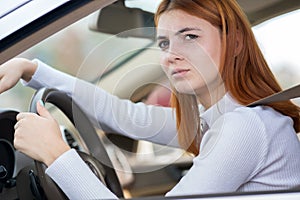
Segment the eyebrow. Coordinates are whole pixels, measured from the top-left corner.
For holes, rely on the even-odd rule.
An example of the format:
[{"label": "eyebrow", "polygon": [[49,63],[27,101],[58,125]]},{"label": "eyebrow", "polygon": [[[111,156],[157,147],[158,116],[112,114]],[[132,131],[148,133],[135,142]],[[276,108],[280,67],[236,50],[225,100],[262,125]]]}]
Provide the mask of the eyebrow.
[{"label": "eyebrow", "polygon": [[192,28],[186,27],[188,28],[184,28],[180,30],[176,33],[174,34],[177,35],[178,35],[188,31],[195,31],[193,30],[201,31],[201,29],[197,28]]},{"label": "eyebrow", "polygon": [[[196,30],[197,31],[202,31],[202,30],[198,28],[193,28],[187,27],[185,28],[184,28],[176,32],[175,35],[178,35],[188,31],[192,31]],[[165,39],[168,37],[164,36],[159,36],[158,35],[157,40]]]}]

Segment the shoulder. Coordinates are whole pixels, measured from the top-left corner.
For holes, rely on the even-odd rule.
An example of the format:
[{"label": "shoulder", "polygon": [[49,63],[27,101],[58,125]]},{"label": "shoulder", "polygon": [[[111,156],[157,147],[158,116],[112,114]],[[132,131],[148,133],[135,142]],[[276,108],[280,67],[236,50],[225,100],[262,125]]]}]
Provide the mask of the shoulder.
[{"label": "shoulder", "polygon": [[253,132],[262,131],[271,137],[273,135],[280,131],[285,130],[293,130],[293,120],[288,116],[282,114],[272,108],[268,106],[263,106],[249,107],[243,106],[233,110],[232,112],[225,113],[223,117],[224,117],[227,123],[231,124],[235,124],[237,129],[239,128],[243,130],[244,129],[249,126],[253,129]]},{"label": "shoulder", "polygon": [[265,124],[257,112],[251,108],[245,107],[240,107],[233,110],[234,111],[227,112],[218,117],[218,118],[211,126],[204,136],[203,136],[200,148],[204,157],[208,155],[212,150],[216,150],[216,146],[223,147],[222,150],[227,149],[227,150],[232,148],[241,152],[242,149],[248,149],[247,151],[254,147],[259,142],[259,146],[256,151],[260,150],[265,151],[268,141]]},{"label": "shoulder", "polygon": [[[293,124],[291,118],[283,115],[271,108],[266,106],[259,106],[251,108],[244,106],[240,106],[228,112],[219,115],[217,119],[211,124],[209,129],[203,136],[200,148],[204,149],[207,153],[218,143],[228,147],[233,146],[243,148],[252,146],[265,152],[271,142],[273,138],[278,138],[278,136],[290,135],[294,135]],[[210,148],[203,148],[208,147]]]},{"label": "shoulder", "polygon": [[219,129],[220,132],[224,135],[231,136],[236,138],[240,140],[244,139],[255,144],[258,140],[265,141],[266,144],[269,144],[273,138],[283,135],[294,135],[293,120],[288,116],[283,115],[272,108],[267,106],[259,106],[251,108],[250,107],[242,106],[224,114],[214,123]]},{"label": "shoulder", "polygon": [[208,132],[204,134],[203,141],[203,145],[210,142],[214,141],[217,143],[222,143],[226,146],[241,146],[256,145],[257,141],[264,142],[260,145],[265,146],[269,137],[267,132],[266,125],[257,110],[255,109],[242,106],[235,109],[229,112],[227,112],[218,117],[218,119],[213,123]]},{"label": "shoulder", "polygon": [[261,108],[251,108],[243,106],[237,108],[230,112],[227,112],[222,115],[217,119],[213,125],[214,126],[218,126],[219,128],[221,124],[221,126],[223,131],[237,132],[244,131],[249,132],[247,131],[252,130],[254,132],[264,132],[265,130],[265,125],[264,120],[262,117],[262,112]]}]

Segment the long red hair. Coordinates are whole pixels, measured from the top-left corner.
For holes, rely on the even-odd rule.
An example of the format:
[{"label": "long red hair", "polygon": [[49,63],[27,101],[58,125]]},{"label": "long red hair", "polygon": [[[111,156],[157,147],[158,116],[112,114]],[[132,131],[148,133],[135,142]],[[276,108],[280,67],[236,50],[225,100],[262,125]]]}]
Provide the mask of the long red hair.
[{"label": "long red hair", "polygon": [[[262,53],[259,48],[252,31],[251,26],[246,16],[238,4],[235,0],[163,0],[158,9],[155,16],[156,25],[162,14],[171,10],[178,9],[203,19],[209,22],[220,29],[221,33],[222,49],[220,71],[221,78],[223,79],[226,90],[242,105],[247,105],[253,102],[282,90],[266,62]],[[196,155],[199,153],[199,143],[202,137],[199,124],[200,120],[198,105],[195,95],[180,94],[174,89],[171,100],[171,104],[175,109],[177,122],[178,136],[179,142],[181,146]],[[300,132],[300,108],[290,101],[284,101],[270,104],[268,105],[284,115],[290,116],[294,122],[294,128],[296,132]],[[242,48],[237,52],[237,41],[241,42]]]}]

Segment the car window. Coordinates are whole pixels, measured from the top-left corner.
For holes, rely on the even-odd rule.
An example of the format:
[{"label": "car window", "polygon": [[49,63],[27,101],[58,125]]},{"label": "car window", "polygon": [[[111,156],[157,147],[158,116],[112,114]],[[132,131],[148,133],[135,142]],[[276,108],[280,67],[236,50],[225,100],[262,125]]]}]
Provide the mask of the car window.
[{"label": "car window", "polygon": [[[153,42],[149,39],[127,38],[122,38],[89,30],[89,25],[90,15],[80,20],[30,48],[16,57],[23,57],[31,59],[37,58],[59,70],[63,71],[75,76],[86,80],[90,82],[96,81],[105,71],[109,71],[115,66],[119,66],[125,60],[136,53],[131,49],[135,49],[139,50]],[[31,97],[35,91],[26,87],[22,87],[21,82],[17,86],[1,95],[0,104],[2,108],[14,108],[21,111],[27,111],[29,102]]]},{"label": "car window", "polygon": [[54,9],[67,2],[69,0],[60,0],[44,1],[22,0],[16,0],[12,1],[6,0],[2,0],[0,3],[0,20],[1,18],[0,25],[1,29],[0,30],[0,39],[2,39],[10,34],[14,32],[33,21]]},{"label": "car window", "polygon": [[[32,47],[19,55],[17,56],[31,59],[38,58],[53,67],[57,69],[86,80],[105,89],[110,92],[114,90],[119,97],[130,98],[134,101],[142,101],[147,104],[169,106],[170,90],[161,86],[169,85],[164,83],[165,77],[158,77],[159,73],[153,69],[158,66],[157,61],[151,58],[149,54],[144,54],[140,57],[138,51],[146,49],[154,51],[158,48],[152,48],[153,43],[150,39],[140,38],[122,38],[107,34],[91,31],[88,27],[90,15],[62,30]],[[253,27],[254,34],[270,67],[283,89],[288,88],[299,83],[300,71],[300,60],[299,56],[300,48],[300,27],[298,26],[300,17],[300,10],[298,10],[275,18]],[[155,144],[143,141],[133,142],[131,146],[133,150],[121,149],[120,154],[116,149],[111,150],[111,143],[107,143],[109,147],[107,151],[115,151],[121,156],[125,155],[133,171],[141,174],[145,172],[157,170],[166,166],[171,163],[177,162],[181,164],[192,162],[192,156],[180,149],[176,149]],[[23,87],[20,82],[16,87],[0,95],[0,108],[12,108],[21,111],[28,111],[29,103],[35,91],[28,87]],[[68,131],[79,137],[75,129],[68,119],[57,109],[48,104],[47,107],[58,122],[64,125],[60,127],[62,131]],[[155,76],[158,80],[152,81],[140,76],[140,74],[132,68],[128,71],[125,65],[127,61],[132,59],[137,54],[140,60],[132,63],[135,65],[143,65],[138,68],[145,71],[146,67],[149,71],[148,76]],[[2,2],[0,2],[0,16],[7,16],[11,9],[29,2],[36,2],[32,0],[16,0],[8,10],[1,9]],[[180,172],[177,168],[170,167],[171,173],[176,172],[171,178],[178,181],[191,165],[183,166]],[[150,1],[155,1],[159,2],[159,0],[141,0],[139,6],[145,6],[144,10],[154,11],[157,5],[154,6]],[[104,80],[105,83],[99,83],[99,77],[116,69],[121,73],[115,74],[109,74],[110,80]],[[11,33],[12,29],[6,28],[2,35],[0,29],[0,39],[6,35]],[[120,178],[122,184],[128,184],[132,184],[131,180],[127,183],[127,180]],[[134,88],[135,91],[124,90],[121,86]],[[135,7],[134,1],[127,1],[129,6]],[[61,3],[67,0],[54,0],[53,2]],[[132,172],[121,168],[115,168],[120,171]],[[159,86],[147,87],[147,83]],[[299,98],[294,101],[300,105],[300,100]],[[146,193],[144,194],[153,192],[150,187],[150,191],[142,191]],[[156,65],[150,69],[150,64]],[[169,188],[160,188],[163,190],[169,190]],[[144,91],[139,93],[138,88]],[[127,94],[122,95],[121,91]],[[99,135],[103,134],[99,130]],[[156,185],[155,189],[161,185]],[[151,4],[152,8],[147,7]],[[84,144],[78,143],[84,147]],[[164,92],[159,95],[160,91]],[[146,86],[149,90],[145,90]],[[123,157],[118,157],[117,160]],[[118,90],[115,88],[122,88]]]},{"label": "car window", "polygon": [[[266,59],[272,70],[279,82],[281,86],[285,89],[295,85],[299,84],[300,76],[300,58],[299,54],[300,50],[300,28],[299,24],[300,14],[300,10],[296,10],[296,11],[277,17],[254,27],[253,28],[254,33]],[[296,99],[295,102],[300,103],[299,99]]]},{"label": "car window", "polygon": [[[140,47],[149,45],[152,41],[132,38],[128,39],[114,37],[111,35],[94,32],[88,29],[89,17],[86,17],[43,41],[19,55],[20,57],[33,58],[38,58],[60,70],[85,79],[89,81],[95,80],[97,75],[102,71],[98,69],[103,65],[101,63],[109,62],[109,60],[104,60],[111,57],[115,53],[117,49],[132,49],[132,45],[139,44]],[[298,55],[300,51],[300,28],[297,24],[300,17],[300,9],[293,12],[280,16],[253,27],[254,33],[270,67],[284,89],[299,83],[300,69],[300,59]],[[1,95],[0,102],[2,108],[12,107],[22,111],[28,110],[28,103],[34,91],[28,87],[23,88],[19,83],[15,88]],[[92,59],[94,63],[89,63],[90,68],[84,73],[78,74],[78,71],[84,62],[86,58],[95,49],[100,47],[106,51],[101,51],[96,59]],[[135,52],[127,53],[117,59],[119,64],[125,59],[130,57]],[[117,48],[111,48],[113,44]],[[298,99],[294,101],[300,104]],[[113,62],[116,66],[116,61]],[[96,71],[99,73],[93,73]]]}]

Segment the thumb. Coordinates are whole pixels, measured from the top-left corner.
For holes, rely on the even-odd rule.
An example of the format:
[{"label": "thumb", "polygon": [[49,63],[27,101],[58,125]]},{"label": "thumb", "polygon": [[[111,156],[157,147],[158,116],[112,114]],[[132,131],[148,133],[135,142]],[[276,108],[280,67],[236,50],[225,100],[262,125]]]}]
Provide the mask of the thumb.
[{"label": "thumb", "polygon": [[44,106],[44,104],[42,100],[39,100],[37,103],[37,112],[40,116],[48,119],[52,119],[52,116],[49,112]]}]

